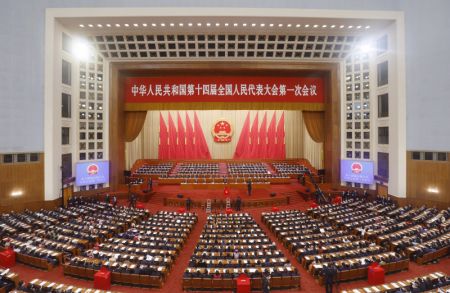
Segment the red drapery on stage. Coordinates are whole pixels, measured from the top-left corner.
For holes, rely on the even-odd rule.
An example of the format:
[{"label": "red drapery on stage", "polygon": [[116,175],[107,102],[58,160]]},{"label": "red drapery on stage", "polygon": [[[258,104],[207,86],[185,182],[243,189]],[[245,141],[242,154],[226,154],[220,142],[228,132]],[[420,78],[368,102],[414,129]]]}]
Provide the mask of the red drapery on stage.
[{"label": "red drapery on stage", "polygon": [[195,158],[196,153],[195,149],[194,140],[194,132],[192,124],[188,115],[186,111],[186,141],[185,154],[186,158]]},{"label": "red drapery on stage", "polygon": [[259,148],[259,158],[266,158],[267,156],[267,112],[265,112],[260,128],[259,135],[259,145],[258,150]]},{"label": "red drapery on stage", "polygon": [[168,138],[169,136],[166,124],[162,116],[162,113],[160,113],[160,124],[159,141],[158,154],[158,158],[159,160],[163,160],[168,159],[168,152],[169,154],[168,145]]},{"label": "red drapery on stage", "polygon": [[251,137],[250,144],[251,152],[248,158],[258,158],[259,153],[258,144],[258,138],[259,134],[258,127],[259,122],[258,121],[258,112],[253,122],[250,134],[250,139]]},{"label": "red drapery on stage", "polygon": [[276,136],[277,138],[276,159],[286,159],[285,140],[284,119],[284,112],[283,112],[277,127],[277,132]]},{"label": "red drapery on stage", "polygon": [[186,158],[185,153],[185,139],[186,135],[183,123],[181,118],[179,112],[177,112],[177,125],[178,129],[177,136],[177,158],[180,159],[184,159]]},{"label": "red drapery on stage", "polygon": [[267,158],[271,159],[276,157],[276,112],[274,112],[271,121],[269,125],[267,136],[268,140],[267,149]]},{"label": "red drapery on stage", "polygon": [[244,122],[243,128],[242,128],[238,143],[237,143],[233,159],[242,159],[247,158],[249,150],[249,143],[250,123],[250,112],[248,112],[247,116]]},{"label": "red drapery on stage", "polygon": [[169,154],[168,158],[171,159],[175,159],[179,158],[177,156],[176,146],[177,142],[177,133],[174,122],[170,113],[168,114],[169,134]]},{"label": "red drapery on stage", "polygon": [[194,114],[194,124],[195,140],[195,144],[197,155],[197,159],[211,159],[211,157],[208,146],[207,145],[206,140],[197,115],[195,111]]}]

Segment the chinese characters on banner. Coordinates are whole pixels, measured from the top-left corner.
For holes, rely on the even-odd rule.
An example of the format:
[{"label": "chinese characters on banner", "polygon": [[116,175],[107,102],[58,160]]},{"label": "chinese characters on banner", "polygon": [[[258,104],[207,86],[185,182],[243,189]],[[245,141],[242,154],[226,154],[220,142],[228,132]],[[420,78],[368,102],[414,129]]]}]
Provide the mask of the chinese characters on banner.
[{"label": "chinese characters on banner", "polygon": [[163,77],[130,77],[125,79],[125,103],[134,103],[171,102],[289,102],[324,103],[324,97],[323,80],[318,77],[290,77],[243,76],[165,76]]}]

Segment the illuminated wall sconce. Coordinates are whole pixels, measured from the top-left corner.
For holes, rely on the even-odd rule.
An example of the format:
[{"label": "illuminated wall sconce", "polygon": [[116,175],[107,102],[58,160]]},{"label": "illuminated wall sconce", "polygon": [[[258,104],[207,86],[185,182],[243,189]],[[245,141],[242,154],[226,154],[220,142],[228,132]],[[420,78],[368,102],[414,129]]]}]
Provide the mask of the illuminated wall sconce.
[{"label": "illuminated wall sconce", "polygon": [[428,187],[427,190],[427,192],[437,194],[439,193],[439,189],[436,187]]},{"label": "illuminated wall sconce", "polygon": [[14,190],[16,191],[12,191],[10,195],[13,197],[19,197],[23,195],[23,191],[21,190]]}]

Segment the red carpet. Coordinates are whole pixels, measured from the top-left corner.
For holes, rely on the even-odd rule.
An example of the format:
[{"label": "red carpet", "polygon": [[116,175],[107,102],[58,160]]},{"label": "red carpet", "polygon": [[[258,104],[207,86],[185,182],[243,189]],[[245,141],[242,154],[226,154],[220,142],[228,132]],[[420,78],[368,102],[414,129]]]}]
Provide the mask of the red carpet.
[{"label": "red carpet", "polygon": [[[187,266],[206,220],[206,214],[203,210],[197,209],[192,210],[198,214],[199,219],[179,256],[178,256],[166,282],[161,289],[152,289],[113,285],[111,290],[122,292],[144,292],[148,291],[157,292],[167,292],[174,293],[183,292],[181,285],[184,271]],[[298,268],[301,276],[301,290],[296,289],[271,292],[325,292],[324,287],[319,286],[311,275],[304,270],[296,260],[261,222],[261,212],[266,211],[270,211],[270,208],[254,208],[252,209],[245,209],[244,212],[249,212],[272,240],[276,242],[278,247],[290,261],[294,265]],[[93,288],[93,281],[88,281],[64,276],[62,272],[62,267],[59,267],[49,272],[39,270],[18,263],[12,270],[18,273],[21,279],[25,281],[30,281],[36,278],[88,288]],[[398,280],[402,280],[427,274],[436,271],[441,271],[450,275],[450,258],[441,259],[438,264],[424,265],[420,266],[410,261],[410,266],[408,271],[386,275],[386,282],[390,282]],[[176,186],[155,186],[156,193],[150,201],[144,205],[153,213],[162,210],[169,210],[174,211],[178,209],[176,207],[163,207],[163,198],[167,196],[173,196],[181,192]],[[262,196],[269,192],[286,193],[291,193],[291,205],[279,207],[281,210],[286,209],[294,209],[305,210],[310,206],[299,196],[294,196],[296,188],[298,184],[292,180],[291,185],[276,185],[267,191],[254,191]],[[338,290],[350,289],[368,286],[367,280],[360,280],[351,282],[343,283],[338,286]],[[189,191],[198,196],[208,196],[211,190]],[[245,201],[246,194],[244,190],[241,196]],[[183,193],[187,196],[187,191]],[[122,201],[121,204],[127,204]]]}]

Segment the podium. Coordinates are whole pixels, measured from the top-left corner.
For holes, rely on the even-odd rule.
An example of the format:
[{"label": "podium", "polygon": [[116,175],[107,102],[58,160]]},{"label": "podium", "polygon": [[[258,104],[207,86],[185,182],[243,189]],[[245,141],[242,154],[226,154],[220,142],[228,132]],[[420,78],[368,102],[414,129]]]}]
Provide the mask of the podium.
[{"label": "podium", "polygon": [[180,208],[176,211],[179,213],[185,213],[186,211],[187,210],[183,207]]},{"label": "podium", "polygon": [[144,204],[140,202],[139,201],[136,205],[136,208],[139,209],[144,209]]},{"label": "podium", "polygon": [[236,292],[239,293],[249,293],[251,292],[250,279],[246,274],[240,274],[238,278],[236,280]]},{"label": "podium", "polygon": [[99,271],[94,274],[94,287],[95,289],[106,290],[110,290],[111,286],[111,273],[107,268],[103,266]]},{"label": "podium", "polygon": [[374,285],[379,285],[385,283],[385,269],[378,265],[378,263],[372,263],[368,268],[368,283],[373,286]]},{"label": "podium", "polygon": [[226,214],[231,214],[233,211],[231,208],[226,208]]},{"label": "podium", "polygon": [[272,212],[278,212],[279,210],[280,209],[276,206],[273,206],[272,208]]},{"label": "podium", "polygon": [[1,252],[0,253],[0,266],[7,268],[10,268],[14,266],[16,261],[15,253],[12,248],[8,248]]}]

